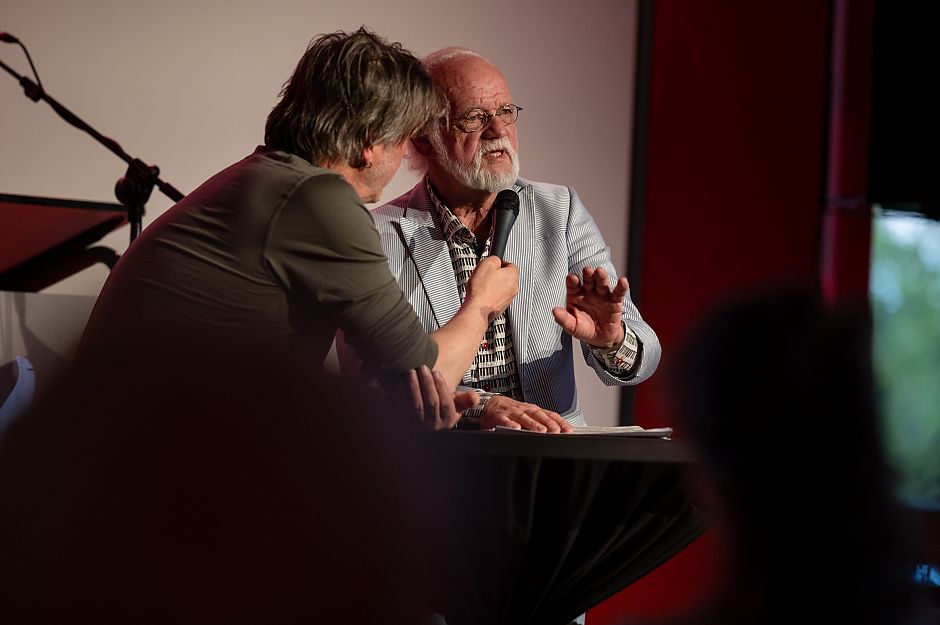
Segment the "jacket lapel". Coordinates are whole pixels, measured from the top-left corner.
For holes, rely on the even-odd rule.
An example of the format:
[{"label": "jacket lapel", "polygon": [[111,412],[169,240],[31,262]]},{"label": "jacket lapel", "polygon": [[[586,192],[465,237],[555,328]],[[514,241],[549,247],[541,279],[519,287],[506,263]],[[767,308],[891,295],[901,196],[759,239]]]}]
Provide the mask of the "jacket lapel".
[{"label": "jacket lapel", "polygon": [[409,257],[424,291],[424,295],[439,327],[445,325],[456,313],[461,305],[452,263],[446,242],[440,230],[436,225],[428,208],[429,200],[425,191],[422,197],[424,206],[419,206],[415,209],[407,209],[405,215],[398,220],[397,225]]}]

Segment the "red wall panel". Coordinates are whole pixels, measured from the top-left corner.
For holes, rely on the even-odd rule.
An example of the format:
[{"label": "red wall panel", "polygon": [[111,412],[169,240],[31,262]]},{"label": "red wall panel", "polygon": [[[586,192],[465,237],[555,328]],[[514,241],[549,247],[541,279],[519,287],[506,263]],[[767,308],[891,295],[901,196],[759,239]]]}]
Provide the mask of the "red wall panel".
[{"label": "red wall panel", "polygon": [[[692,0],[655,1],[644,219],[642,270],[642,311],[662,338],[665,368],[688,326],[714,302],[733,293],[773,281],[817,282],[821,215],[824,185],[828,28],[828,4],[817,0],[781,3],[756,3],[746,0],[703,3]],[[660,401],[666,376],[659,375],[637,389],[637,422],[642,425],[670,422],[668,407]]]},{"label": "red wall panel", "polygon": [[[663,358],[659,373],[636,390],[636,422],[646,427],[671,424],[666,371],[686,332],[701,314],[718,301],[739,292],[775,282],[818,283],[820,230],[825,188],[829,3],[815,0],[774,3],[745,0],[698,1],[694,0],[654,0],[644,192],[641,205],[630,208],[642,212],[641,311],[662,339]],[[695,603],[712,587],[719,551],[710,533],[683,553],[590,612],[590,625],[618,624],[631,616],[676,613]]]}]

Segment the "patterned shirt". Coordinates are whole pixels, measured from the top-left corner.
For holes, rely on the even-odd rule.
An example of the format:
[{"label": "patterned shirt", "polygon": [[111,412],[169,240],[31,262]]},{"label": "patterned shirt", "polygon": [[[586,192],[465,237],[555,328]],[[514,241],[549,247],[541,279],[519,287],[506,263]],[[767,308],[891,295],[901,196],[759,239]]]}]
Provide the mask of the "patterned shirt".
[{"label": "patterned shirt", "polygon": [[[493,394],[501,394],[523,402],[511,330],[507,318],[508,311],[497,316],[488,326],[475,358],[469,370],[469,381],[465,384],[480,391],[480,405],[463,413],[465,417],[478,418],[485,403]],[[429,180],[425,178],[429,193],[435,207],[446,238],[458,288],[461,303],[465,300],[467,284],[479,261],[489,255],[489,240],[480,244],[473,233],[444,205],[434,192]]]}]

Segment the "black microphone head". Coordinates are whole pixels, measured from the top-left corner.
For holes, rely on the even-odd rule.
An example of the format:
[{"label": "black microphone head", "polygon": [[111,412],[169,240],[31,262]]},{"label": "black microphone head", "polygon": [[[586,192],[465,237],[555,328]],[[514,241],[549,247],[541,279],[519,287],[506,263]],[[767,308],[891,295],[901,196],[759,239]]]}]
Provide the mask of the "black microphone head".
[{"label": "black microphone head", "polygon": [[502,209],[508,209],[518,216],[519,208],[519,196],[513,189],[504,189],[498,193],[494,202],[493,208],[497,210]]},{"label": "black microphone head", "polygon": [[0,31],[0,41],[8,43],[19,43],[19,40],[14,36],[9,33],[4,31]]}]

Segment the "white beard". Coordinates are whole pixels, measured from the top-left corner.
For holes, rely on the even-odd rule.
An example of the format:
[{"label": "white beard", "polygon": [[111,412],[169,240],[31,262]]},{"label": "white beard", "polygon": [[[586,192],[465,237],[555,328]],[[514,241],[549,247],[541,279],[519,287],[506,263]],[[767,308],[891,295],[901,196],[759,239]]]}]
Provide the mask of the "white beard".
[{"label": "white beard", "polygon": [[[480,141],[479,147],[472,163],[466,164],[459,163],[450,157],[439,133],[431,132],[429,139],[435,151],[438,163],[459,182],[469,189],[496,193],[513,185],[518,177],[520,168],[518,154],[513,148],[507,137]],[[503,172],[490,172],[482,169],[482,158],[487,152],[503,150],[510,159],[511,167],[509,171]]]}]

